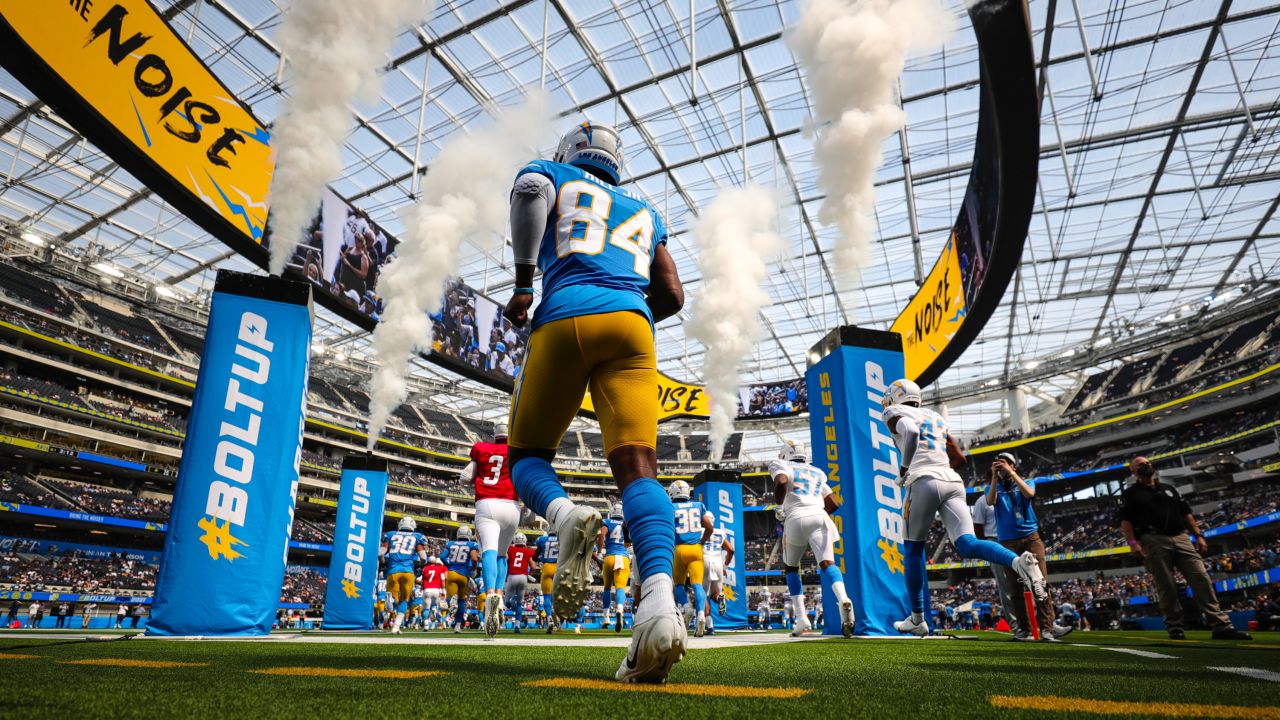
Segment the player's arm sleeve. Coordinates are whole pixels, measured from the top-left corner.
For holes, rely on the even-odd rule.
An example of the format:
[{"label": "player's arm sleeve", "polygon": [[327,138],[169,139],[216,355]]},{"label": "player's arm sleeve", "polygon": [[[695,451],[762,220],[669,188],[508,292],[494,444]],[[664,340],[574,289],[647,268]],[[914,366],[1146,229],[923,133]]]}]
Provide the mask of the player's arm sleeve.
[{"label": "player's arm sleeve", "polygon": [[517,177],[511,194],[510,223],[514,261],[518,265],[532,265],[536,264],[540,244],[545,232],[554,197],[554,188],[550,179],[538,172],[525,172]]},{"label": "player's arm sleeve", "polygon": [[918,440],[918,429],[913,420],[905,415],[897,419],[896,433],[900,440],[900,445],[903,455],[903,466],[909,466],[913,458],[917,448]]},{"label": "player's arm sleeve", "polygon": [[477,467],[476,462],[473,460],[462,470],[459,477],[462,482],[465,483],[471,482],[474,478]]}]

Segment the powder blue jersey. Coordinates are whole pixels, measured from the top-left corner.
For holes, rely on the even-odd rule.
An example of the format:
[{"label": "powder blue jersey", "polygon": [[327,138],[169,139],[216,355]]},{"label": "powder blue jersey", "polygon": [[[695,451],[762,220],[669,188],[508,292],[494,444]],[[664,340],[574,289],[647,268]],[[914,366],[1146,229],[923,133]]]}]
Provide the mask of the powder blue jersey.
[{"label": "powder blue jersey", "polygon": [[623,519],[608,517],[603,519],[603,526],[606,531],[605,542],[605,556],[628,555],[627,546],[628,538]]},{"label": "powder blue jersey", "polygon": [[666,229],[658,213],[646,202],[617,187],[609,185],[575,166],[537,159],[522,168],[518,174],[537,173],[549,178],[556,190],[538,257],[538,266],[543,274],[543,296],[533,316],[533,328],[562,318],[622,311],[636,311],[653,321],[645,300],[653,254],[657,246],[667,242]]},{"label": "powder blue jersey", "polygon": [[676,541],[678,545],[698,545],[702,543],[703,527],[701,519],[709,514],[702,502],[689,500],[674,503],[676,532]]},{"label": "powder blue jersey", "polygon": [[559,545],[558,536],[551,534],[539,537],[535,542],[535,560],[541,563],[558,563],[559,549]]},{"label": "powder blue jersey", "polygon": [[421,533],[404,531],[390,531],[385,534],[384,543],[389,547],[386,556],[386,574],[405,573],[414,573],[414,563],[418,550],[426,546],[426,539]]},{"label": "powder blue jersey", "polygon": [[472,550],[479,551],[479,544],[473,541],[456,539],[447,543],[442,560],[446,567],[451,571],[461,575],[469,575],[473,567],[471,556]]}]

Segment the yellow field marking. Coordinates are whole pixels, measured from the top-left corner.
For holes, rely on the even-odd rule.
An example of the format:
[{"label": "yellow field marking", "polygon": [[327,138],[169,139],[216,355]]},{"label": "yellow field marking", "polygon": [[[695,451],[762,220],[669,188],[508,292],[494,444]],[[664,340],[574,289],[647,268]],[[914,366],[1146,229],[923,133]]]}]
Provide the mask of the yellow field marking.
[{"label": "yellow field marking", "polygon": [[322,677],[380,678],[399,679],[414,679],[449,674],[443,671],[424,671],[381,669],[304,667],[273,667],[249,671],[257,674],[291,676]]},{"label": "yellow field marking", "polygon": [[597,690],[631,692],[645,692],[716,697],[788,699],[796,699],[813,691],[809,689],[793,688],[764,688],[721,685],[687,684],[682,683],[661,685],[651,684],[630,684],[612,681],[571,678],[554,678],[522,683],[523,686],[544,688]]},{"label": "yellow field marking", "polygon": [[110,658],[93,658],[88,659],[65,661],[60,661],[60,664],[85,665],[120,667],[151,668],[165,668],[198,667],[207,666],[209,663],[145,660]]},{"label": "yellow field marking", "polygon": [[1259,720],[1280,720],[1280,707],[1220,705],[1160,702],[1125,702],[1051,696],[1007,696],[997,695],[990,697],[990,703],[996,708],[1073,713],[1085,713],[1109,715],[1159,715],[1168,717],[1219,718],[1233,719],[1237,718]]},{"label": "yellow field marking", "polygon": [[0,660],[36,659],[41,656],[28,654],[8,653],[0,653]]}]

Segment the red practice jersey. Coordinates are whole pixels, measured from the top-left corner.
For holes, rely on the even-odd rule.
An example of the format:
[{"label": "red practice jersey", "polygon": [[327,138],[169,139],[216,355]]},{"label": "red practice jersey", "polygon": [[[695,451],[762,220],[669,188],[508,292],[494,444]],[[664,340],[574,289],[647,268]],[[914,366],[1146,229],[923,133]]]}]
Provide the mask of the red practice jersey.
[{"label": "red practice jersey", "polygon": [[508,445],[504,443],[481,442],[474,444],[469,457],[476,465],[474,479],[476,500],[490,499],[517,500],[517,495],[510,477],[508,462]]},{"label": "red practice jersey", "polygon": [[510,545],[508,551],[508,575],[528,575],[530,571],[533,558],[535,554],[535,549],[530,546],[524,546]]},{"label": "red practice jersey", "polygon": [[448,571],[444,565],[440,564],[432,564],[424,567],[421,578],[423,589],[443,589],[445,577]]}]

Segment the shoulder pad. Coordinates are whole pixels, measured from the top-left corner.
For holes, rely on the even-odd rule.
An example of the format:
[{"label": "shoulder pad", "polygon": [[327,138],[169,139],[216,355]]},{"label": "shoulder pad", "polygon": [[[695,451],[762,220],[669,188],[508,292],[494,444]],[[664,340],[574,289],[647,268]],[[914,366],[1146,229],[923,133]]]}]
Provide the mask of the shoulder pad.
[{"label": "shoulder pad", "polygon": [[778,475],[785,475],[789,477],[792,472],[792,468],[789,462],[781,459],[774,459],[769,463],[768,471],[771,477],[775,477]]}]

